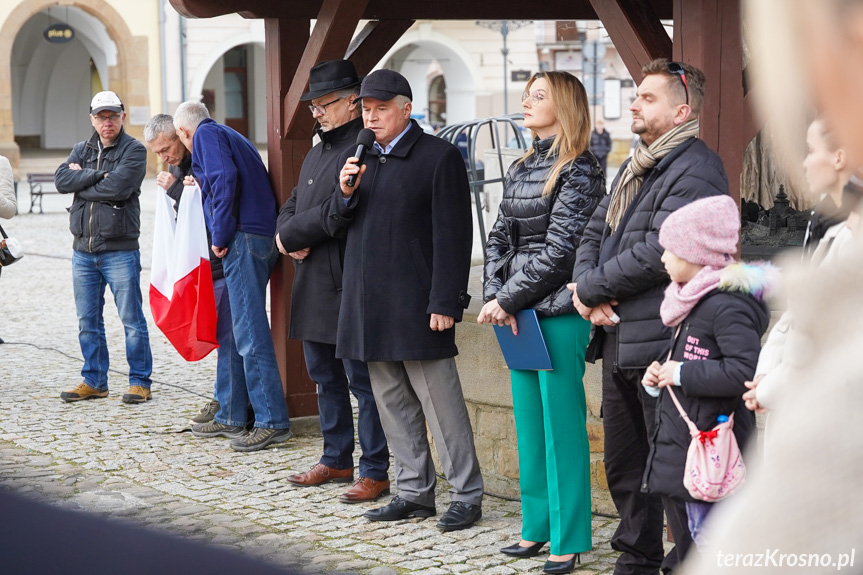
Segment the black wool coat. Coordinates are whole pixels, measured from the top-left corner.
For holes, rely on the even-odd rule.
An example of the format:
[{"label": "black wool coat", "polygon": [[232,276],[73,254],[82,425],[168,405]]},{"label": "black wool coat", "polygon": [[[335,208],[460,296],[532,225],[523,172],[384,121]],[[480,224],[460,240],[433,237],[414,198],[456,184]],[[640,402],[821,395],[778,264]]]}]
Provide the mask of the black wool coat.
[{"label": "black wool coat", "polygon": [[[412,120],[410,128],[388,155],[382,155],[373,147],[364,159],[367,169],[350,200],[346,204],[337,185],[329,199],[328,230],[335,237],[347,230],[342,298],[337,335],[337,357],[368,361],[403,361],[443,359],[457,355],[454,328],[440,332],[429,329],[430,313],[440,314],[460,321],[470,299],[466,291],[469,273],[472,242],[472,226],[468,180],[462,156],[454,145],[426,133]],[[356,150],[348,150],[339,159],[340,167]]]},{"label": "black wool coat", "polygon": [[[623,216],[614,235],[605,221],[611,194],[605,197],[594,212],[583,235],[572,276],[580,301],[591,308],[616,299],[620,303],[614,308],[621,320],[618,326],[608,329],[617,331],[617,366],[626,369],[645,369],[651,362],[664,360],[671,332],[661,321],[659,311],[665,288],[671,282],[660,259],[664,250],[658,240],[659,230],[666,217],[679,208],[695,200],[719,194],[728,194],[728,180],[720,158],[699,139],[691,137],[673,150],[645,175],[642,186]],[[599,349],[605,330],[596,328],[588,354],[588,358],[599,358],[592,351]],[[614,190],[628,163],[624,163],[612,185]]]},{"label": "black wool coat", "polygon": [[340,156],[347,150],[355,151],[357,134],[363,127],[362,118],[357,118],[328,132],[320,132],[321,141],[306,156],[300,172],[298,183],[287,202],[281,207],[277,222],[277,235],[288,253],[311,247],[305,260],[292,260],[295,270],[293,284],[289,338],[335,345],[342,290],[342,269],[345,247],[345,232],[334,238],[330,236],[322,223],[326,218],[328,208],[324,205],[331,196],[343,163],[339,163]]},{"label": "black wool coat", "polygon": [[[769,323],[769,310],[764,303],[742,293],[714,290],[705,296],[682,323],[679,336],[675,340],[671,360],[684,362],[681,368],[681,386],[674,386],[675,394],[689,417],[700,431],[708,431],[715,428],[718,415],[734,415],[733,431],[741,451],[755,432],[755,416],[745,406],[742,396],[747,390],[743,382],[753,379],[760,350],[760,340]],[[694,501],[683,485],[686,458],[691,439],[688,427],[680,415],[667,390],[663,389],[657,405],[655,430],[642,484],[642,491],[667,495],[683,501]]]},{"label": "black wool coat", "polygon": [[532,154],[523,162],[517,162],[510,167],[504,183],[504,191],[497,219],[489,234],[484,271],[484,302],[495,299],[506,312],[512,314],[532,307],[541,317],[575,313],[570,292],[565,286],[570,279],[579,241],[592,213],[605,193],[605,177],[592,152],[585,151],[560,172],[553,192],[543,197],[543,190],[558,157],[548,154],[555,137],[534,141]]}]

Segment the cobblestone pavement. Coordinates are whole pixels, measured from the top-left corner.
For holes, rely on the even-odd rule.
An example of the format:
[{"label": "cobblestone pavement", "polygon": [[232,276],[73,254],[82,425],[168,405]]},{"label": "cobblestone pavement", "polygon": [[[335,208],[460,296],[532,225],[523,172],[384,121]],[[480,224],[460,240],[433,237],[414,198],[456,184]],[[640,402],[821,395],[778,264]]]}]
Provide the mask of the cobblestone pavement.
[{"label": "cobblestone pavement", "polygon": [[[546,557],[516,560],[500,554],[497,549],[518,539],[520,530],[520,503],[486,495],[483,520],[472,530],[443,534],[434,527],[435,519],[373,524],[360,516],[373,504],[348,505],[337,502],[345,484],[310,488],[294,488],[284,478],[313,465],[320,455],[321,438],[301,436],[272,449],[246,454],[231,451],[225,439],[197,439],[188,432],[188,420],[210,397],[215,370],[215,354],[195,364],[183,361],[152,323],[147,302],[155,196],[151,179],[142,200],[142,284],[154,358],[153,400],[143,405],[125,405],[119,400],[127,385],[122,327],[108,289],[105,320],[111,358],[110,397],[65,405],[57,395],[78,383],[81,364],[71,280],[71,237],[64,208],[70,200],[62,196],[45,196],[45,215],[21,215],[3,224],[9,234],[22,241],[27,256],[1,274],[0,337],[8,343],[0,347],[0,487],[58,505],[127,520],[306,571],[387,574],[512,573],[539,572]],[[611,573],[615,554],[608,545],[617,521],[597,516],[593,520],[594,551],[582,554],[579,574]],[[448,484],[439,481],[438,516],[446,509]],[[24,212],[28,206],[25,191],[19,190]]]}]

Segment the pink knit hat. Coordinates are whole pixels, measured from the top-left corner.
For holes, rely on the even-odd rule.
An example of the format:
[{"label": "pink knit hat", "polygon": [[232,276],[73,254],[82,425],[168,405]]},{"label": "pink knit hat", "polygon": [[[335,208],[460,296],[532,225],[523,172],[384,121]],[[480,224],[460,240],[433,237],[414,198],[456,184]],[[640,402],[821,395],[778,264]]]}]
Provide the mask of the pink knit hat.
[{"label": "pink knit hat", "polygon": [[700,265],[723,267],[733,262],[737,249],[740,227],[740,213],[736,203],[729,195],[717,195],[695,201],[675,211],[664,220],[659,233],[659,242],[664,248],[683,260]]}]

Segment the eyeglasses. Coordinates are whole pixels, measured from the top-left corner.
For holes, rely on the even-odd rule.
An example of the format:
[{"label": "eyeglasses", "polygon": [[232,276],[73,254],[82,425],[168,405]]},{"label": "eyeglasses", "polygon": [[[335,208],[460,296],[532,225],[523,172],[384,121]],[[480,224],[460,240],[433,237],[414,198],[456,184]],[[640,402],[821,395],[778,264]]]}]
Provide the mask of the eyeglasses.
[{"label": "eyeglasses", "polygon": [[316,113],[319,115],[326,115],[327,107],[343,99],[344,98],[340,97],[326,104],[320,105],[310,105],[308,106],[310,110],[313,114]]},{"label": "eyeglasses", "polygon": [[538,91],[529,92],[525,91],[522,95],[521,100],[523,102],[530,100],[535,104],[543,101],[548,98],[546,95]]},{"label": "eyeglasses", "polygon": [[686,104],[689,105],[689,100],[688,85],[685,71],[682,65],[677,62],[671,61],[666,64],[667,71],[671,74],[677,75],[680,79],[684,87],[686,96]]},{"label": "eyeglasses", "polygon": [[121,114],[111,114],[113,115],[103,116],[94,115],[92,116],[97,123],[102,124],[109,121],[112,123],[116,123],[121,118]]}]

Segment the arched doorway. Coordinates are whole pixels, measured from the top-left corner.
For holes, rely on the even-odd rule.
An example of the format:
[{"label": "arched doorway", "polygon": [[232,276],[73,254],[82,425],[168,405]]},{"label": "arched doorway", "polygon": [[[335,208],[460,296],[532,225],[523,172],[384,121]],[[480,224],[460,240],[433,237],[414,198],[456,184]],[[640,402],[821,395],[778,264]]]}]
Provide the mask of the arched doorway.
[{"label": "arched doorway", "polygon": [[[11,62],[12,108],[15,141],[21,149],[69,149],[91,130],[86,111],[93,93],[109,88],[108,67],[117,65],[117,47],[108,34],[105,25],[96,18],[77,7],[59,7],[55,6],[35,14],[22,26],[13,43]],[[74,39],[64,43],[50,43],[43,38],[43,31],[50,26],[59,23],[66,24],[74,30]]]},{"label": "arched doorway", "polygon": [[[54,138],[66,132],[75,132],[77,136],[73,143],[84,139],[90,131],[89,123],[82,133],[77,123],[82,119],[87,122],[89,95],[83,96],[84,92],[100,87],[117,91],[128,109],[137,108],[142,116],[148,116],[150,99],[147,82],[140,79],[149,77],[148,36],[133,36],[123,17],[106,0],[22,0],[8,15],[0,28],[0,154],[7,156],[16,168],[20,161],[20,151],[15,139],[19,134],[26,145],[32,145],[38,135],[40,145],[65,146],[67,142]],[[32,103],[25,99],[31,94],[40,95],[32,86],[43,82],[47,89],[53,83],[41,74],[31,75],[31,71],[15,70],[17,96],[13,94],[13,46],[16,51],[16,65],[20,67],[23,59],[46,58],[51,55],[32,53],[25,48],[30,39],[24,37],[22,48],[14,47],[21,33],[33,18],[41,18],[50,11],[54,19],[74,19],[82,28],[75,33],[82,44],[54,61],[53,73],[65,74],[64,63],[72,63],[76,72],[72,85],[54,84],[64,90],[43,91],[44,98]],[[143,123],[134,125],[127,120],[126,131],[137,138],[142,137]],[[34,128],[35,116],[41,115],[48,124],[57,123],[56,129]],[[24,126],[16,127],[15,116]],[[42,31],[34,24],[41,40]],[[97,76],[100,86],[92,84]]]},{"label": "arched doorway", "polygon": [[469,56],[463,49],[459,50],[455,41],[440,34],[426,33],[425,37],[406,35],[390,54],[385,58],[383,67],[397,70],[407,78],[413,90],[413,114],[424,116],[425,121],[433,125],[452,124],[474,119],[476,115],[476,74]]},{"label": "arched doorway", "polygon": [[196,72],[189,92],[192,98],[200,94],[213,119],[233,128],[257,144],[265,144],[267,140],[266,111],[265,56],[263,45],[256,42],[245,42],[234,45],[224,44],[214,51],[212,63],[202,65]]}]

